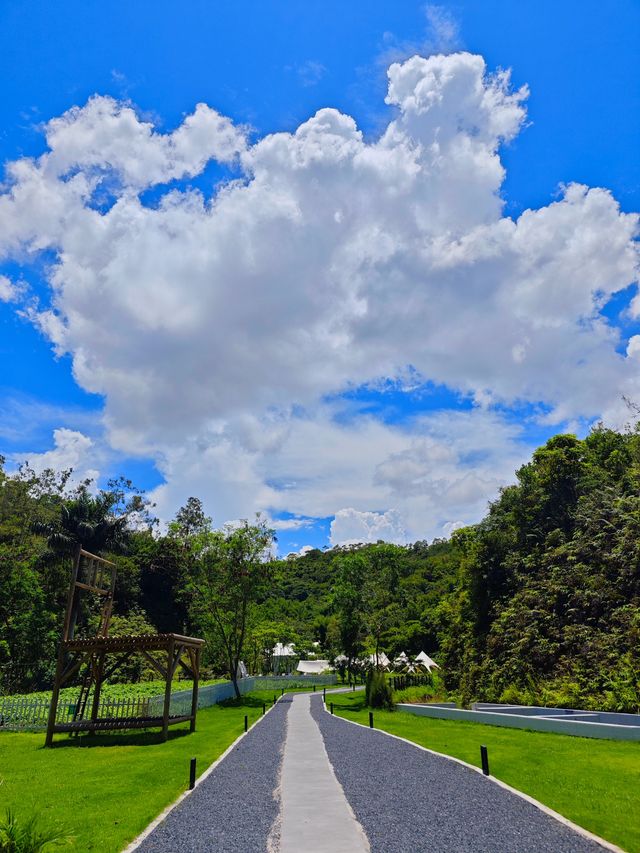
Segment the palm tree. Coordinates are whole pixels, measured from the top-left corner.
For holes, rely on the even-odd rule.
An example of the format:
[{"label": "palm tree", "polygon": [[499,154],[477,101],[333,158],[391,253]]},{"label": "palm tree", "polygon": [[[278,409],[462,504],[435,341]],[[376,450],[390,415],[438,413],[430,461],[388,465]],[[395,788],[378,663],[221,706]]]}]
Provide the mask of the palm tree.
[{"label": "palm tree", "polygon": [[85,486],[78,490],[77,496],[61,503],[59,518],[50,523],[37,525],[36,532],[46,536],[49,549],[55,556],[62,557],[72,555],[78,545],[91,552],[97,554],[105,551],[120,552],[125,549],[129,536],[129,511],[117,512],[118,496],[114,491],[101,491],[93,496]]}]

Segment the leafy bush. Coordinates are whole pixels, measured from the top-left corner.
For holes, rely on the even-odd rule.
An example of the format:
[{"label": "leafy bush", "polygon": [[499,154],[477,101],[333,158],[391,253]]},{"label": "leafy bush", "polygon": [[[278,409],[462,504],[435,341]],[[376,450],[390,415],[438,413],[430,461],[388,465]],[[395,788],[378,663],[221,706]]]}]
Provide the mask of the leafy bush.
[{"label": "leafy bush", "polygon": [[58,828],[51,827],[42,829],[38,825],[37,818],[33,816],[24,822],[19,821],[10,809],[6,813],[4,820],[0,820],[0,853],[47,853],[55,847],[73,844],[73,839]]},{"label": "leafy bush", "polygon": [[367,673],[365,692],[367,706],[373,708],[382,708],[391,709],[394,707],[393,694],[392,690],[383,672],[373,669]]}]

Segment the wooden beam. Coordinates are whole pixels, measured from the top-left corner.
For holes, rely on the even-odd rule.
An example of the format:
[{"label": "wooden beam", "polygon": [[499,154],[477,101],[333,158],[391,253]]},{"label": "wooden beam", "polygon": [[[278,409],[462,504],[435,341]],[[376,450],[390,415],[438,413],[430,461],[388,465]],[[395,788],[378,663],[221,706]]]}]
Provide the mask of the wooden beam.
[{"label": "wooden beam", "polygon": [[198,697],[199,679],[199,665],[201,650],[199,648],[195,650],[189,649],[189,655],[191,659],[193,654],[195,657],[195,661],[192,660],[194,672],[193,677],[192,698],[190,727],[190,732],[194,732],[196,729],[196,721]]},{"label": "wooden beam", "polygon": [[59,647],[55,677],[50,706],[45,743],[45,747],[51,747],[56,719],[61,680],[62,673],[64,665],[64,652],[62,646]]},{"label": "wooden beam", "polygon": [[140,653],[150,662],[157,672],[159,672],[163,679],[167,680],[167,669],[146,650],[144,649],[140,649]]},{"label": "wooden beam", "polygon": [[105,653],[101,652],[99,655],[94,667],[94,684],[95,682],[91,714],[91,721],[95,723],[97,719],[99,710],[101,688],[104,677],[104,669]]},{"label": "wooden beam", "polygon": [[63,640],[67,640],[72,638],[74,633],[76,604],[75,600],[76,592],[76,586],[82,550],[78,545],[74,558],[72,572],[69,589],[63,631]]},{"label": "wooden beam", "polygon": [[[86,655],[80,653],[77,658],[71,662],[61,674],[59,687],[62,687],[79,669],[86,660]],[[63,659],[64,657],[64,649],[63,651]]]},{"label": "wooden beam", "polygon": [[173,662],[175,642],[172,638],[167,651],[167,671],[165,687],[165,695],[163,713],[162,740],[166,741],[168,737],[169,713],[170,708],[173,666]]}]

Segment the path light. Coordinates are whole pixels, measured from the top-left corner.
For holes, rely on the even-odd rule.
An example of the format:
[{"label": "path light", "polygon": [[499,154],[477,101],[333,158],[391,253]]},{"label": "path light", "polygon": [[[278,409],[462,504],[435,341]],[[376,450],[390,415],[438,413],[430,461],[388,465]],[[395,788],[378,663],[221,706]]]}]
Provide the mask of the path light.
[{"label": "path light", "polygon": [[264,716],[266,712],[266,703],[263,703],[262,713],[263,715]]},{"label": "path light", "polygon": [[330,703],[330,711],[333,716],[334,713],[334,704],[332,703]]},{"label": "path light", "polygon": [[196,758],[192,757],[190,761],[190,769],[189,786],[189,790],[193,790],[195,786],[196,774]]},{"label": "path light", "polygon": [[246,733],[248,730],[248,715],[245,715],[244,718],[244,732]]},{"label": "path light", "polygon": [[369,712],[369,726],[372,730],[374,728],[373,713],[374,712]]},{"label": "path light", "polygon": [[489,768],[488,753],[486,745],[481,745],[480,749],[481,755],[482,771],[485,776],[489,776],[490,774]]}]

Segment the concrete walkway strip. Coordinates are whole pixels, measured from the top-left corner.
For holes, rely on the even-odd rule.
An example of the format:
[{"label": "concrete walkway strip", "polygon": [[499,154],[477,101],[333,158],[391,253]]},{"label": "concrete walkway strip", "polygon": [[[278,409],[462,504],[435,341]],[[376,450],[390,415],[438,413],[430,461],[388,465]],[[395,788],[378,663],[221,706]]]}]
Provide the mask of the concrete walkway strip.
[{"label": "concrete walkway strip", "polygon": [[279,853],[370,853],[369,843],[362,827],[357,820],[335,775],[327,754],[321,733],[310,712],[310,696],[298,693],[294,698],[288,715],[287,730],[281,776],[281,831]]}]

